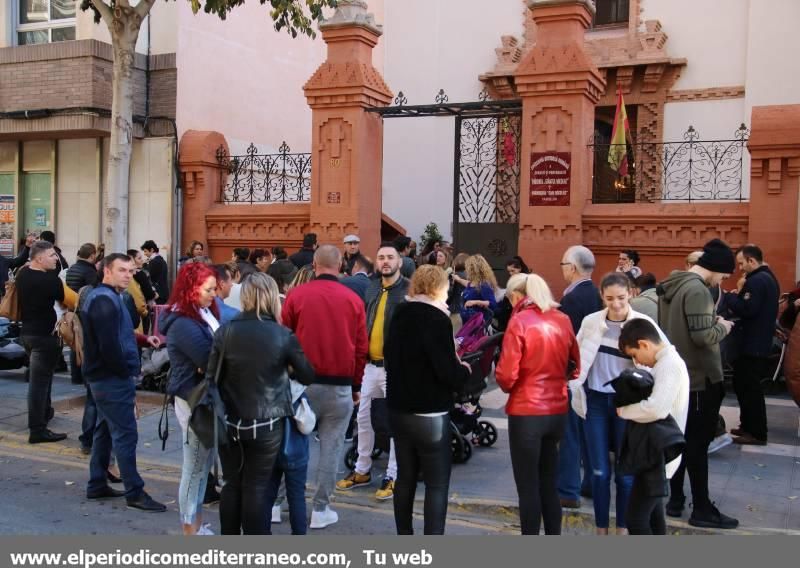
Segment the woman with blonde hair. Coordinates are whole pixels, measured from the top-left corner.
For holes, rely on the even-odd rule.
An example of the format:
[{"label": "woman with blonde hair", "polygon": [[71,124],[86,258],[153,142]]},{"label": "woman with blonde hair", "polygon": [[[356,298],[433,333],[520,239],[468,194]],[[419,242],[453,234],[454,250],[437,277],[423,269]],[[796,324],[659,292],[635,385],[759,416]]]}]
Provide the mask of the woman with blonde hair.
[{"label": "woman with blonde hair", "polygon": [[462,293],[462,305],[460,311],[462,323],[466,324],[475,314],[483,312],[486,322],[490,320],[497,305],[495,294],[497,287],[497,282],[493,270],[484,257],[480,253],[469,257],[465,263],[465,278],[454,276],[453,280],[465,287]]},{"label": "woman with blonde hair", "polygon": [[447,274],[438,266],[424,265],[416,270],[411,280],[407,301],[397,306],[390,323],[384,347],[384,358],[387,375],[387,403],[390,410],[390,419],[395,437],[398,475],[394,490],[395,521],[398,534],[413,534],[412,517],[418,475],[421,470],[425,486],[424,535],[443,534],[445,529],[452,455],[450,445],[449,412],[454,402],[453,393],[462,390],[472,370],[457,358],[446,299],[449,285]]},{"label": "woman with blonde hair", "polygon": [[313,281],[315,278],[315,274],[312,265],[306,265],[297,270],[292,280],[286,288],[286,293],[287,293],[294,288],[303,284]]},{"label": "woman with blonde hair", "polygon": [[220,505],[221,534],[267,534],[268,495],[272,474],[281,446],[286,417],[294,415],[289,381],[291,372],[294,379],[307,386],[314,380],[314,372],[294,334],[279,323],[281,308],[277,285],[271,277],[263,273],[254,273],[242,283],[241,300],[243,312],[221,328],[214,338],[206,377],[213,381],[219,369],[218,386],[224,403],[230,444],[219,448],[224,480]]},{"label": "woman with blonde hair", "polygon": [[510,395],[506,406],[512,467],[518,494],[522,535],[538,535],[543,518],[546,535],[560,534],[562,511],[557,487],[559,456],[558,445],[565,431],[568,409],[567,374],[577,377],[580,361],[579,349],[569,317],[560,311],[546,282],[536,274],[516,274],[509,279],[505,294],[514,308],[504,337],[501,355],[496,371],[497,384]]}]

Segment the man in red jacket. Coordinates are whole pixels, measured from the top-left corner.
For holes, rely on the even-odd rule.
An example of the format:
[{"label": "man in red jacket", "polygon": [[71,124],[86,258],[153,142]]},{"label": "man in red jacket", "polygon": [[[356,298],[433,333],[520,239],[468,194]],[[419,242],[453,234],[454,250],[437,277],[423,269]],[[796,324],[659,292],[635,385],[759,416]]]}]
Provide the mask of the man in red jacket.
[{"label": "man in red jacket", "polygon": [[364,303],[357,295],[337,280],[342,257],[339,250],[331,245],[324,245],[315,250],[313,263],[316,279],[291,290],[284,303],[282,314],[283,323],[295,333],[315,371],[316,378],[306,391],[317,417],[320,452],[317,480],[317,490],[314,497],[310,528],[321,529],[338,521],[338,515],[329,506],[339,462],[342,454],[345,434],[358,392],[366,363],[368,344]]}]

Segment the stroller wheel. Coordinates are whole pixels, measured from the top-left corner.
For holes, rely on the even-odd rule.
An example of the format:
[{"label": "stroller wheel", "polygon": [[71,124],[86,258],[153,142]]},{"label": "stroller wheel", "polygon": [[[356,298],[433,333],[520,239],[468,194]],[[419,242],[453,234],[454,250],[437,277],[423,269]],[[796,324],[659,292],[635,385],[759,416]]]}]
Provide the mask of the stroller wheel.
[{"label": "stroller wheel", "polygon": [[468,451],[471,455],[471,447],[455,425],[451,422],[451,447],[453,463],[463,463],[469,459]]},{"label": "stroller wheel", "polygon": [[344,460],[345,465],[348,470],[354,470],[358,456],[358,451],[357,446],[354,445],[346,452]]},{"label": "stroller wheel", "polygon": [[481,431],[478,437],[478,444],[486,447],[494,445],[498,438],[498,432],[495,426],[491,423],[487,421],[479,421],[478,425],[479,425]]}]

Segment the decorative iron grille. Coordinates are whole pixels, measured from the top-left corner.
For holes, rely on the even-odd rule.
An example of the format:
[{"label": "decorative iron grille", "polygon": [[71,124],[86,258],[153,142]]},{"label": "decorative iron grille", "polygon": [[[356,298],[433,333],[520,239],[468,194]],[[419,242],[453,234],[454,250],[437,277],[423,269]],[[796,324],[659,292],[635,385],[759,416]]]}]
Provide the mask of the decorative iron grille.
[{"label": "decorative iron grille", "polygon": [[457,166],[457,223],[517,223],[519,218],[520,137],[521,121],[519,114],[481,118],[458,119],[460,124],[457,128],[456,160]]},{"label": "decorative iron grille", "polygon": [[613,145],[596,137],[590,146],[594,153],[593,203],[612,203],[670,201],[743,201],[747,199],[743,192],[743,171],[745,150],[750,132],[743,123],[736,131],[733,139],[704,141],[691,125],[684,134],[682,142],[640,142],[627,145],[628,175],[622,176],[609,165],[608,154]]},{"label": "decorative iron grille", "polygon": [[222,188],[220,200],[225,203],[269,203],[310,202],[311,153],[292,153],[289,146],[283,141],[277,154],[260,154],[252,142],[244,155],[229,156],[221,145],[217,152],[217,160],[222,168]]}]

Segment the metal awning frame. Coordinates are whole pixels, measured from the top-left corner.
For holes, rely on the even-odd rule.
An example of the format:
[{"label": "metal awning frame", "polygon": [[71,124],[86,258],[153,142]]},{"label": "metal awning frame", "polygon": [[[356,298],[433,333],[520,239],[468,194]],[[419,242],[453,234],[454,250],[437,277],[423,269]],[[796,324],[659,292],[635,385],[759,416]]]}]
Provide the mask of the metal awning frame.
[{"label": "metal awning frame", "polygon": [[446,102],[438,104],[422,105],[405,105],[386,107],[378,107],[367,109],[367,111],[378,114],[385,118],[437,117],[485,118],[522,112],[522,100],[516,99],[495,101],[490,100],[460,103],[452,103]]}]

